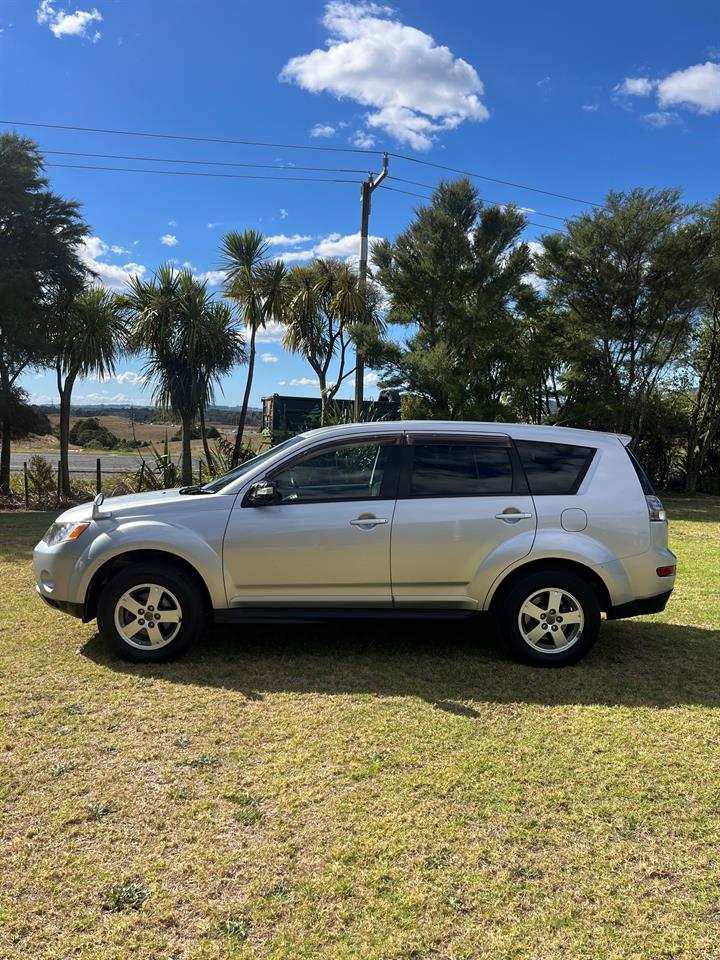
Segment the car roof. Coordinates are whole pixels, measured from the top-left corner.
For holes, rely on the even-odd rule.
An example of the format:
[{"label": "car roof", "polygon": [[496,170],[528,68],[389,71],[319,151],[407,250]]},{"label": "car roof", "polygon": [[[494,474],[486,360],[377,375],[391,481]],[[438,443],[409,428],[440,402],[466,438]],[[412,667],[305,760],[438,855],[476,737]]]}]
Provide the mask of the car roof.
[{"label": "car roof", "polygon": [[632,438],[626,435],[552,425],[468,421],[404,420],[400,421],[377,421],[336,425],[305,432],[303,436],[314,439],[350,436],[389,434],[402,432],[415,433],[486,435],[502,435],[514,438],[580,445],[593,445],[622,442],[626,446]]}]

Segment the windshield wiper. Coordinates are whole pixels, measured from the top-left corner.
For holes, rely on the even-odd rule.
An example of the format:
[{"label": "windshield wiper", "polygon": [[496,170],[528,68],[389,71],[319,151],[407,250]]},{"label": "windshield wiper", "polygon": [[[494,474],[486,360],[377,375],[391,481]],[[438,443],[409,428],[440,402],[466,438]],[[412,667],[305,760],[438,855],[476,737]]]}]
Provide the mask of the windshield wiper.
[{"label": "windshield wiper", "polygon": [[179,494],[187,495],[210,494],[216,492],[213,490],[206,489],[198,484],[195,485],[186,486],[179,488]]}]

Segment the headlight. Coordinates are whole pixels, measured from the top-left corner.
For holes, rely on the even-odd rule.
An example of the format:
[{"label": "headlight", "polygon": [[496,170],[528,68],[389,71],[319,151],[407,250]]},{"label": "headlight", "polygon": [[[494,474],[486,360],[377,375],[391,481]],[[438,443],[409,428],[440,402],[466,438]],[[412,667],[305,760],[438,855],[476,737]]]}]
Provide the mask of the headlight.
[{"label": "headlight", "polygon": [[55,523],[51,524],[43,538],[43,542],[49,546],[53,546],[62,542],[76,539],[89,527],[90,523],[86,523],[64,522],[66,523]]}]

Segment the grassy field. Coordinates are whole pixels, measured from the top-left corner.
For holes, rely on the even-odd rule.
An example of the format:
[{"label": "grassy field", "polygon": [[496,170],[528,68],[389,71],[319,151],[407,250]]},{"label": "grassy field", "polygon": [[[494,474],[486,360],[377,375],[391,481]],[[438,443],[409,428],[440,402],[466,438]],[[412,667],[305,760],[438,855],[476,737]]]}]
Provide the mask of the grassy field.
[{"label": "grassy field", "polygon": [[486,628],[431,624],[423,635],[400,625],[247,628],[216,633],[179,664],[138,668],[108,656],[94,629],[42,607],[33,595],[29,556],[50,515],[0,515],[0,748],[0,957],[39,960],[265,958],[296,960],[436,960],[718,958],[720,946],[720,500],[671,500],[672,542],[681,564],[677,589],[665,614],[656,618],[606,624],[596,650],[581,665],[561,671],[541,671],[508,662]]}]

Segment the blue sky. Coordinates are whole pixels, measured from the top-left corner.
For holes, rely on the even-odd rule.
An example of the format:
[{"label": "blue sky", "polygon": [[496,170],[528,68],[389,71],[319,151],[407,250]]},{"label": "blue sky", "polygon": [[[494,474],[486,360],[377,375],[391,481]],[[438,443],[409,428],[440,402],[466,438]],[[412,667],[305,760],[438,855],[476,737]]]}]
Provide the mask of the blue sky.
[{"label": "blue sky", "polygon": [[[479,3],[475,0],[414,0],[392,6],[283,0],[261,4],[221,0],[0,0],[0,119],[206,137],[388,150],[581,199],[601,200],[608,190],[647,185],[682,187],[688,201],[709,201],[720,189],[717,173],[720,141],[720,8],[716,2],[538,2]],[[254,227],[273,239],[272,252],[296,263],[313,254],[355,256],[360,197],[356,183],[311,183],[156,175],[51,167],[48,171],[56,191],[81,200],[93,234],[84,254],[108,285],[117,286],[133,271],[147,276],[170,257],[217,285],[218,243],[224,230]],[[364,174],[293,171],[293,165],[378,170],[378,158],[362,154],[328,153],[75,132],[18,126],[17,131],[35,138],[41,149],[164,159],[166,163],[47,155],[48,162],[269,175],[272,170],[182,165],[179,160],[277,165],[279,174],[360,180]],[[251,401],[272,392],[315,394],[310,368],[282,350],[277,329],[265,334]],[[569,216],[585,208],[581,204],[498,184],[476,181],[484,198],[531,208],[534,223],[558,223],[544,215]],[[140,359],[121,362],[116,381],[78,383],[75,402],[141,401],[148,394],[139,379]],[[385,190],[375,193],[370,233],[391,238],[406,225],[420,199]],[[433,185],[443,173],[435,168],[391,158],[391,174]],[[30,371],[22,383],[37,402],[55,399],[52,374]],[[242,368],[224,382],[220,402],[239,404],[245,377]],[[428,188],[387,181],[396,188],[428,193]],[[526,239],[536,239],[544,228],[529,226]]]}]

